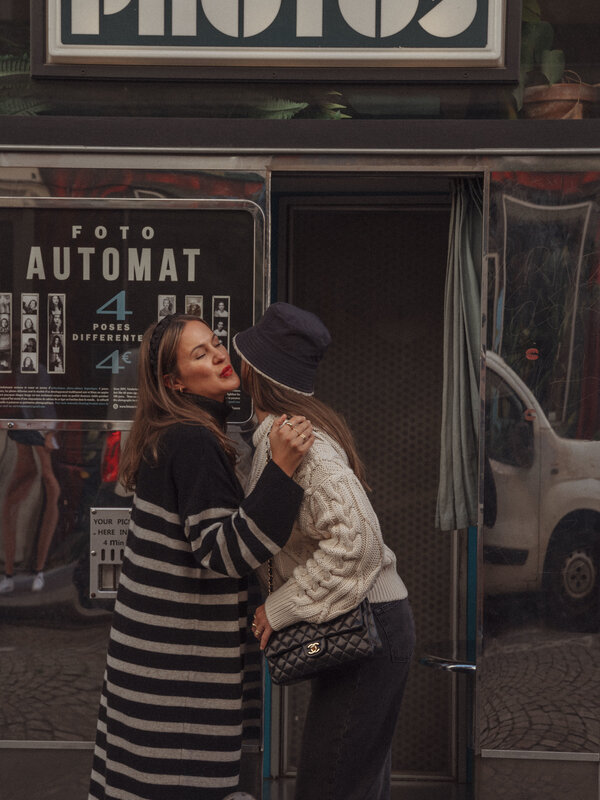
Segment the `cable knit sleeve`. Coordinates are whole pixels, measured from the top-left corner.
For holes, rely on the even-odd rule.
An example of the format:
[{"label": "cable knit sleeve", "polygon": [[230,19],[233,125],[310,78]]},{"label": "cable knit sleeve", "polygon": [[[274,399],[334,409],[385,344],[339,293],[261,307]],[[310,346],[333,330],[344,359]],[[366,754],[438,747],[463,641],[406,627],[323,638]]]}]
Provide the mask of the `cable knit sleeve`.
[{"label": "cable knit sleeve", "polygon": [[349,468],[339,464],[328,464],[328,476],[314,488],[307,490],[298,521],[304,535],[318,540],[318,545],[306,564],[295,568],[291,578],[266,599],[266,614],[271,625],[276,631],[300,620],[319,622],[334,618],[359,604],[367,594],[381,569],[384,546],[377,517],[360,482]]}]

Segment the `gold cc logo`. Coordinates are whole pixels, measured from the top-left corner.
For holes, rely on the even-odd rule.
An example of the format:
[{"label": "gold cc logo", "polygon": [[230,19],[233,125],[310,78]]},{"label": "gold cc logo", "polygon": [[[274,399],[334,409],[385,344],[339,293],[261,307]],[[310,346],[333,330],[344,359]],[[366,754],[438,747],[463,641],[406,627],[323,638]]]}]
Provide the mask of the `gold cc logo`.
[{"label": "gold cc logo", "polygon": [[312,642],[307,645],[307,651],[309,655],[317,655],[321,650],[321,644],[318,642]]}]

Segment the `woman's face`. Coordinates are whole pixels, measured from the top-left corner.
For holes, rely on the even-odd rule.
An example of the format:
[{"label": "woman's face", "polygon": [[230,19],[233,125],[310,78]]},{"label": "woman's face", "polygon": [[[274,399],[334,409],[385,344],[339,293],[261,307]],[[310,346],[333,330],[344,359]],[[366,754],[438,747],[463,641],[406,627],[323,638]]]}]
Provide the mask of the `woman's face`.
[{"label": "woman's face", "polygon": [[203,396],[222,402],[227,393],[238,388],[240,383],[239,378],[232,368],[228,352],[210,328],[200,321],[188,321],[185,325],[177,347],[177,375],[166,383],[174,389]]}]

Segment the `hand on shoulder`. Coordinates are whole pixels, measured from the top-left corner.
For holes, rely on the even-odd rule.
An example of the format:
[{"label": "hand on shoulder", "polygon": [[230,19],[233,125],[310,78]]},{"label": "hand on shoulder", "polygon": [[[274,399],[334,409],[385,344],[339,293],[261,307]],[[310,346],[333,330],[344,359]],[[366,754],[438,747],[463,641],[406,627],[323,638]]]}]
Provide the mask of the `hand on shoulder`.
[{"label": "hand on shoulder", "polygon": [[315,439],[310,421],[303,416],[292,416],[289,420],[285,414],[275,419],[269,435],[270,446],[272,459],[287,475],[291,477],[312,445]]}]

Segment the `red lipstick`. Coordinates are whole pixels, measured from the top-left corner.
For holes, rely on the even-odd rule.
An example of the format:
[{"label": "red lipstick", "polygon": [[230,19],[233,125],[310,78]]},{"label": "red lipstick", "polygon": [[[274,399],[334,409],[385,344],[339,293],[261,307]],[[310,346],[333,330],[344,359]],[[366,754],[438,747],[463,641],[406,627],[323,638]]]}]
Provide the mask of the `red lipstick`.
[{"label": "red lipstick", "polygon": [[226,378],[230,376],[233,372],[233,369],[231,365],[229,365],[224,368],[220,374],[220,377]]}]

